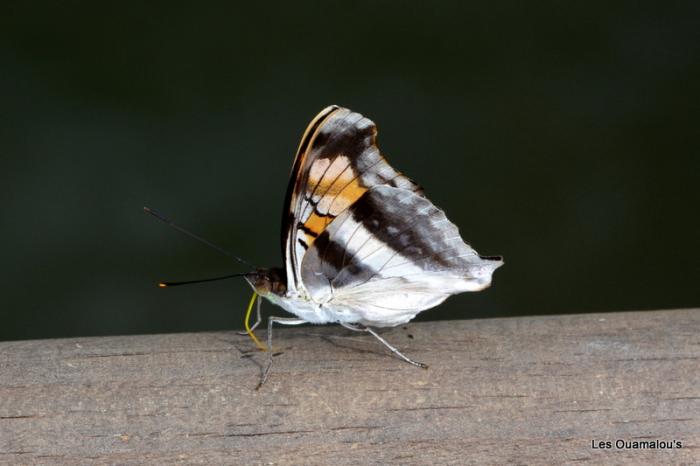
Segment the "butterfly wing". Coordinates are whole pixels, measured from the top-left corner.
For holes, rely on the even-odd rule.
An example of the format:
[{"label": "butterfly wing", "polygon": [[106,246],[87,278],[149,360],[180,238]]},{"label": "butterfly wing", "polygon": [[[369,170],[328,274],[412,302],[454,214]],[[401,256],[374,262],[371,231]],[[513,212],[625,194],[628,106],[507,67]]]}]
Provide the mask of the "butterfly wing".
[{"label": "butterfly wing", "polygon": [[463,241],[456,226],[448,220],[443,211],[432,204],[427,198],[409,190],[379,184],[369,189],[353,204],[342,212],[319,235],[304,257],[301,269],[303,284],[314,301],[331,307],[348,321],[378,326],[398,325],[411,319],[419,312],[438,305],[450,295],[467,291],[477,291],[490,285],[492,272],[502,264],[500,257],[482,257]]},{"label": "butterfly wing", "polygon": [[409,192],[420,193],[420,188],[409,179],[393,169],[381,155],[376,144],[377,129],[372,121],[355,112],[334,105],[321,111],[308,126],[301,141],[293,166],[283,214],[282,231],[282,245],[286,271],[288,293],[307,293],[301,275],[301,269],[304,257],[317,239],[330,224],[373,187],[386,185],[400,188]]}]

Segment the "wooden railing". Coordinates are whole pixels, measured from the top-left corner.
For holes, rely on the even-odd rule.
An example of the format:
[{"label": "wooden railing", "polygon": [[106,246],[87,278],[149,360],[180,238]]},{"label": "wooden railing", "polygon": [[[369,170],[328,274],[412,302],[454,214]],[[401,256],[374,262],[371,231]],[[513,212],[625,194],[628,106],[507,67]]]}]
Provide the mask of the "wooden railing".
[{"label": "wooden railing", "polygon": [[414,323],[382,333],[408,356],[430,365],[427,371],[398,361],[369,335],[353,333],[336,326],[276,329],[277,356],[267,384],[255,391],[265,354],[256,350],[247,337],[227,332],[0,342],[0,464],[473,464],[600,464],[700,464],[700,310],[680,310]]}]

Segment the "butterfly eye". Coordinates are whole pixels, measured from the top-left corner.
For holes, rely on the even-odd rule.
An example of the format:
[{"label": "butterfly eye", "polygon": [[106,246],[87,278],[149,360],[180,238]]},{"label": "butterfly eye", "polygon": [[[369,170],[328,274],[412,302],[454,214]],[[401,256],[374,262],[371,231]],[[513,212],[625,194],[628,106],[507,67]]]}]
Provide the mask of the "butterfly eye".
[{"label": "butterfly eye", "polygon": [[264,273],[258,273],[255,280],[254,285],[257,292],[262,295],[268,294],[272,288],[272,283],[269,276]]}]

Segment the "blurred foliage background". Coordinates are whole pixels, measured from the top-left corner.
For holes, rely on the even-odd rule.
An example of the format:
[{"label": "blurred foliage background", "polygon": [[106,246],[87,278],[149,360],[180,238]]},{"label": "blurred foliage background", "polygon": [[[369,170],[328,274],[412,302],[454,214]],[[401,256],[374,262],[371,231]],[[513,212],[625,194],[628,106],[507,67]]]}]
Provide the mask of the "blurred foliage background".
[{"label": "blurred foliage background", "polygon": [[379,145],[394,166],[419,182],[481,254],[504,254],[506,262],[488,291],[454,297],[418,318],[438,319],[683,307],[700,304],[699,238],[700,8],[697,2],[343,2],[27,2],[9,2],[0,7],[0,169],[2,262],[0,340],[69,336],[239,328],[250,291],[241,279],[160,291],[155,285],[160,279],[181,280],[242,271],[242,267],[143,214],[142,205],[155,207],[197,233],[262,266],[280,265],[279,225],[289,169],[302,131],[316,112],[333,102],[359,111],[379,124]]}]

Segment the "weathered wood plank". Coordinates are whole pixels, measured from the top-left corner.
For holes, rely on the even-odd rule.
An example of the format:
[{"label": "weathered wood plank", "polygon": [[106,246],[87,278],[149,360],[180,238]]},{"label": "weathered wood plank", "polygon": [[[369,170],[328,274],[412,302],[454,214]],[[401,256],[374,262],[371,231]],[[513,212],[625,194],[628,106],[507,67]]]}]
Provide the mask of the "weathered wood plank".
[{"label": "weathered wood plank", "polygon": [[[222,464],[355,464],[360,463],[445,464],[536,463],[700,463],[700,312],[696,310],[665,311],[420,323],[386,332],[385,336],[410,356],[431,365],[426,371],[393,359],[374,339],[332,326],[278,329],[275,340],[284,354],[277,357],[268,385],[254,392],[264,354],[253,351],[249,339],[230,332],[8,342],[0,343],[0,463],[19,464],[151,463]],[[680,440],[681,449],[610,450],[593,449],[591,441]]]}]

